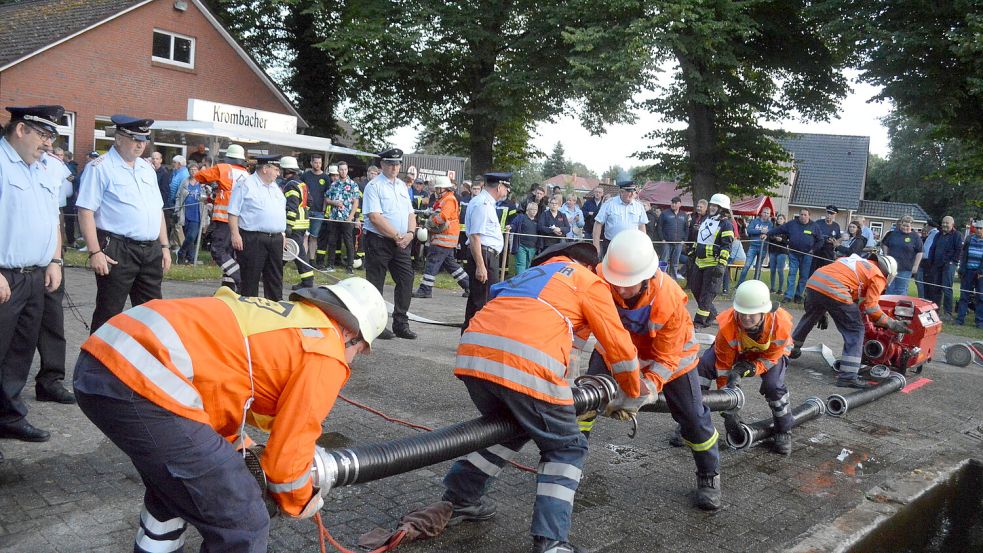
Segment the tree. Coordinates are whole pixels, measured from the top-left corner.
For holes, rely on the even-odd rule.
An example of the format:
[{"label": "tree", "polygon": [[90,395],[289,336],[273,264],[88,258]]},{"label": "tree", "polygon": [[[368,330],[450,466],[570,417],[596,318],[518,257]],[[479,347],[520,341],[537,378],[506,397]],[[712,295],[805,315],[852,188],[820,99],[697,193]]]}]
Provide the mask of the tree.
[{"label": "tree", "polygon": [[609,179],[614,182],[621,180],[625,180],[625,178],[629,173],[623,168],[619,165],[616,164],[611,166],[602,173],[601,178],[604,179]]},{"label": "tree", "polygon": [[561,142],[557,142],[551,154],[546,159],[542,169],[543,174],[548,178],[561,174],[569,174],[571,171],[571,162],[565,158],[565,151]]},{"label": "tree", "polygon": [[351,118],[371,137],[380,137],[399,126],[415,120],[437,133],[452,152],[468,152],[475,172],[518,167],[537,153],[529,144],[537,122],[575,111],[591,132],[601,132],[605,123],[631,121],[628,102],[639,86],[650,59],[636,54],[639,44],[631,40],[610,40],[636,24],[643,4],[642,0],[568,0],[560,2],[541,2],[537,0],[364,0],[344,4],[341,17],[353,32],[331,37],[320,45],[331,52],[360,85],[348,91],[352,101]]},{"label": "tree", "polygon": [[795,113],[805,118],[821,120],[836,112],[836,102],[846,94],[848,87],[842,71],[850,59],[850,51],[840,41],[824,3],[799,0],[763,0],[746,2],[718,0],[697,3],[686,0],[660,2],[651,19],[652,42],[661,58],[675,61],[674,78],[663,94],[643,103],[645,107],[671,122],[683,122],[685,127],[650,133],[649,138],[658,139],[656,147],[640,153],[639,157],[661,161],[655,171],[680,176],[682,186],[691,189],[697,199],[722,191],[740,195],[765,192],[781,182],[783,172],[780,163],[789,157],[776,140],[782,133],[765,128],[762,123],[778,121]]},{"label": "tree", "polygon": [[597,178],[597,174],[581,162],[571,162],[569,168],[569,173],[580,177]]}]

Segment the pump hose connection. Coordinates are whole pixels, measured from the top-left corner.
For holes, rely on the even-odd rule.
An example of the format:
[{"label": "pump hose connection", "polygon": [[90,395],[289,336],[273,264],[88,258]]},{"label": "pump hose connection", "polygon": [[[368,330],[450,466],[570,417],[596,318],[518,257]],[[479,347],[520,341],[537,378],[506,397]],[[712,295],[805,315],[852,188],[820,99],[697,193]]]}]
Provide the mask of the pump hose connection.
[{"label": "pump hose connection", "polygon": [[[455,458],[523,435],[524,431],[511,417],[502,415],[480,417],[428,432],[377,443],[372,443],[346,448],[325,449],[316,446],[311,480],[323,495],[333,488],[364,483],[408,472]],[[618,388],[613,378],[607,375],[586,375],[576,379],[572,392],[575,410],[579,414],[590,411],[600,411],[616,396]]]}]

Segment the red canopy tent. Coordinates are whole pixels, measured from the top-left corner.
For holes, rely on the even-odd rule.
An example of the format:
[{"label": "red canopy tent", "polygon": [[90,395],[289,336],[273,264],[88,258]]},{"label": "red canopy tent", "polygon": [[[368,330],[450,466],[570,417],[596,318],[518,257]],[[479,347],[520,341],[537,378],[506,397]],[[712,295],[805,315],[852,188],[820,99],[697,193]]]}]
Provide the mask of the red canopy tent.
[{"label": "red canopy tent", "polygon": [[[676,196],[680,197],[683,211],[692,211],[694,205],[691,192],[677,189],[677,183],[672,181],[647,181],[639,193],[639,199],[664,208],[671,206],[671,199]],[[774,207],[770,197],[762,195],[732,201],[732,213],[736,215],[749,216],[757,216],[764,207],[769,207],[774,214]]]}]

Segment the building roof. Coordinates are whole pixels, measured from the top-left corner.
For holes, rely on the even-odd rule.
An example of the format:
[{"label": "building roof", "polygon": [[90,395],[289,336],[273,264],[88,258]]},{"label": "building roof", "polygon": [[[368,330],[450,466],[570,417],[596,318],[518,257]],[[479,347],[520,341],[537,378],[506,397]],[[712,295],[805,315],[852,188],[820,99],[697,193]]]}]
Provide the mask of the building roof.
[{"label": "building roof", "polygon": [[[677,181],[647,181],[639,192],[638,198],[657,206],[665,208],[670,207],[672,198],[678,196],[681,202],[681,210],[689,212],[693,210],[692,192],[685,190],[679,190]],[[768,207],[774,214],[775,210],[771,197],[763,195],[738,199],[732,198],[731,212],[736,215],[757,215],[764,207]]]},{"label": "building roof", "polygon": [[791,135],[778,141],[793,157],[797,175],[788,204],[799,206],[822,207],[832,204],[842,209],[858,209],[863,195],[869,151],[869,137],[802,133]]},{"label": "building roof", "polygon": [[559,174],[547,179],[543,183],[544,185],[565,187],[570,186],[575,190],[582,191],[589,191],[595,189],[600,183],[600,179],[567,174]]},{"label": "building roof", "polygon": [[931,217],[920,205],[912,203],[903,203],[868,200],[861,200],[858,214],[868,217],[873,217],[894,220],[900,219],[903,215],[911,215],[915,221],[924,222],[929,221]]}]

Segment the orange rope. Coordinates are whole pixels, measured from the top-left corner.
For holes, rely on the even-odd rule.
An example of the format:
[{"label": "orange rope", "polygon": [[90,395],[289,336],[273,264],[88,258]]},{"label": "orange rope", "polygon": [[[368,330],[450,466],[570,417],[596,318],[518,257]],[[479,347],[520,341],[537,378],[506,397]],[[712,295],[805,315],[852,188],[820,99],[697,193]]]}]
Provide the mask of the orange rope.
[{"label": "orange rope", "polygon": [[[346,548],[334,539],[325,527],[320,513],[314,514],[313,521],[318,528],[319,538],[319,542],[321,553],[327,553],[326,546],[326,542],[330,544],[341,553],[356,553]],[[406,535],[406,530],[399,530],[390,540],[387,544],[368,553],[384,553],[396,549]]]}]

